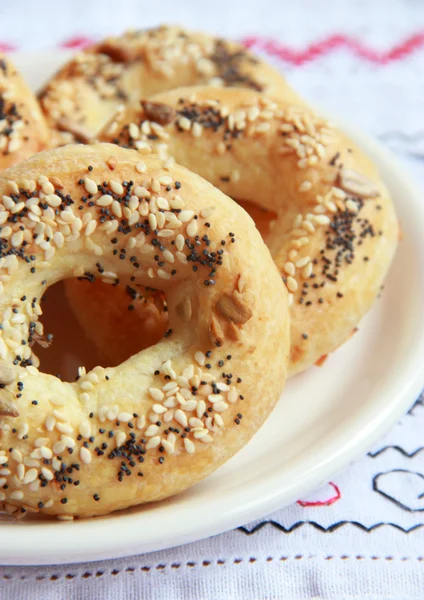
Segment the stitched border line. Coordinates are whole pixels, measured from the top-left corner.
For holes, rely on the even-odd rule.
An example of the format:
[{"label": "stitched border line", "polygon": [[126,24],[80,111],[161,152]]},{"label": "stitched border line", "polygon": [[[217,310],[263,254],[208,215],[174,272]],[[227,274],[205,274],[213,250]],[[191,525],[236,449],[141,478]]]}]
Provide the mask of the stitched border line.
[{"label": "stitched border line", "polygon": [[111,575],[116,576],[123,574],[149,573],[157,571],[176,570],[184,568],[194,569],[215,566],[238,565],[252,565],[258,562],[265,564],[273,562],[276,563],[284,563],[291,560],[309,560],[313,559],[329,561],[333,560],[352,561],[366,561],[364,560],[391,562],[399,562],[404,563],[409,561],[424,562],[424,556],[410,556],[400,557],[388,556],[342,555],[338,556],[332,555],[321,556],[315,555],[306,555],[299,554],[291,556],[270,556],[259,559],[255,557],[211,560],[164,563],[159,563],[155,565],[131,566],[120,569],[115,569],[90,571],[86,571],[80,574],[70,572],[63,575],[54,574],[50,576],[44,575],[38,575],[34,577],[28,577],[24,575],[16,576],[10,573],[1,576],[0,580],[11,582],[14,581],[28,581],[39,582],[44,581],[59,582],[65,580],[73,581],[98,579],[102,577]]}]

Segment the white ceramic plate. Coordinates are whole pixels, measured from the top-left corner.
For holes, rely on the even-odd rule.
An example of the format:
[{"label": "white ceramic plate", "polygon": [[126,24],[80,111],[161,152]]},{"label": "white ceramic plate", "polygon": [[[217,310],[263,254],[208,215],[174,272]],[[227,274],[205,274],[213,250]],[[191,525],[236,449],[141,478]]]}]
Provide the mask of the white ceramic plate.
[{"label": "white ceramic plate", "polygon": [[[61,563],[103,559],[157,550],[211,536],[258,518],[303,496],[329,479],[367,449],[388,430],[417,397],[424,385],[424,206],[422,195],[399,166],[393,156],[370,137],[346,125],[342,125],[349,135],[374,158],[395,200],[404,235],[382,297],[360,325],[360,332],[320,368],[314,367],[289,382],[273,416],[242,451],[211,476],[188,491],[169,500],[101,518],[71,522],[24,520],[17,523],[0,521],[0,564],[28,564]],[[43,81],[64,57],[43,56],[17,57],[18,65],[34,87]],[[68,355],[65,360],[78,360]]]}]

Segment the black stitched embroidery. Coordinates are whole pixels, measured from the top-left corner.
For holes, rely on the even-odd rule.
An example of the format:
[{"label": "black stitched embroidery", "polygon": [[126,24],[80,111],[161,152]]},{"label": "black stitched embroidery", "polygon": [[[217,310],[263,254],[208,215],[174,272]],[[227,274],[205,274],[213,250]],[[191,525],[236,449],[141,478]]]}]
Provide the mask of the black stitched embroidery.
[{"label": "black stitched embroidery", "polygon": [[418,407],[420,407],[424,406],[424,403],[423,398],[420,398],[416,400],[416,401],[412,406],[407,413],[407,415],[416,416],[415,411]]},{"label": "black stitched embroidery", "polygon": [[411,491],[411,486],[407,486],[402,485],[400,480],[405,474],[411,477],[418,478],[421,485],[422,493],[410,499],[410,502],[416,502],[424,498],[424,475],[421,473],[404,469],[394,469],[389,471],[378,473],[373,479],[373,490],[407,512],[424,512],[424,502],[417,506],[406,504],[383,489],[383,481],[394,477],[398,480],[396,484],[397,489]]},{"label": "black stitched embroidery", "polygon": [[381,454],[391,449],[396,451],[408,458],[412,458],[421,452],[424,451],[424,447],[418,447],[414,452],[409,453],[401,447],[396,445],[388,445],[374,452],[370,452],[366,455],[372,458],[377,458]]},{"label": "black stitched embroidery", "polygon": [[372,525],[368,527],[360,522],[343,520],[335,523],[326,528],[314,521],[299,521],[287,528],[275,521],[270,520],[262,522],[255,526],[250,530],[243,526],[238,528],[239,531],[247,535],[251,535],[256,533],[266,526],[271,526],[285,534],[289,534],[306,525],[311,527],[323,533],[331,533],[347,525],[351,525],[365,532],[369,533],[375,530],[386,526],[391,527],[407,534],[424,527],[424,523],[420,523],[408,528],[404,528],[397,524],[383,522]]}]

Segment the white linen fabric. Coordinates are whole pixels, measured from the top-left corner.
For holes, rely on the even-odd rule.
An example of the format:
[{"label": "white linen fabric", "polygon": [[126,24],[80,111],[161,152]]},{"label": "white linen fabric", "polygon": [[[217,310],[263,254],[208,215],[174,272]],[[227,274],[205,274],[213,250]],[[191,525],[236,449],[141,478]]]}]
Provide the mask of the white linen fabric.
[{"label": "white linen fabric", "polygon": [[[420,400],[370,452],[312,496],[260,520],[214,538],[155,553],[111,561],[52,567],[0,567],[0,596],[1,600],[140,599],[180,600],[334,599],[341,600],[351,598],[414,600],[424,597],[424,400]],[[0,6],[0,48],[28,52],[78,46],[86,41],[131,27],[141,28],[169,21],[247,41],[283,71],[294,86],[312,101],[372,132],[397,153],[406,167],[424,184],[424,4],[417,0],[333,1],[301,0],[291,3],[275,0],[233,2],[218,0],[209,3],[165,0],[155,3],[136,0],[57,2],[53,0],[20,0]]]}]

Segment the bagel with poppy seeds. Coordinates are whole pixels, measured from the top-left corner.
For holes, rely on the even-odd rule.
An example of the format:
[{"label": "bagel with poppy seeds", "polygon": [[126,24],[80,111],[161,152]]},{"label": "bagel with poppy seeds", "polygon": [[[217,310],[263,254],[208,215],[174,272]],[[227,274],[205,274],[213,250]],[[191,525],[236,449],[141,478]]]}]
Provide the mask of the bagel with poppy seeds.
[{"label": "bagel with poppy seeds", "polygon": [[[392,260],[398,242],[398,223],[391,198],[371,160],[336,127],[304,105],[293,105],[291,100],[272,100],[255,91],[239,89],[215,89],[205,87],[172,90],[127,108],[100,134],[100,139],[148,152],[146,145],[156,150],[157,139],[150,139],[152,130],[158,133],[161,155],[170,157],[198,173],[233,198],[243,198],[278,214],[265,240],[289,292],[291,320],[291,351],[289,375],[301,371],[338,347],[347,339],[377,297]],[[124,348],[111,345],[107,305],[114,302],[112,295],[104,298],[104,310],[97,323],[96,340],[114,360]],[[89,322],[92,311],[90,297],[81,297],[75,289],[72,294],[75,309]],[[153,115],[162,112],[168,115],[167,123],[152,122]],[[136,327],[137,313],[136,309],[131,316],[132,327]],[[67,289],[79,283],[70,281]],[[88,324],[87,333],[95,337]]]},{"label": "bagel with poppy seeds", "polygon": [[288,87],[280,73],[239,44],[201,33],[191,32],[176,26],[161,26],[156,28],[138,31],[130,31],[119,37],[109,37],[77,54],[58,71],[39,94],[40,104],[50,126],[55,133],[55,144],[68,143],[74,141],[91,142],[121,104],[177,87],[200,84],[246,87],[278,96],[282,93],[295,95]]},{"label": "bagel with poppy seeds", "polygon": [[50,133],[43,115],[35,97],[11,61],[4,55],[0,54],[0,170],[8,167],[25,159],[39,151],[47,148],[50,140]]},{"label": "bagel with poppy seeds", "polygon": [[[162,160],[108,144],[70,145],[38,154],[0,174],[0,198],[10,197],[24,205],[9,225],[2,225],[0,328],[0,506],[9,513],[19,515],[29,511],[69,518],[102,514],[176,494],[205,477],[246,444],[272,410],[284,386],[289,346],[289,318],[286,289],[266,247],[247,213],[201,177],[177,165],[169,166]],[[81,366],[76,382],[68,383],[37,370],[31,345],[35,333],[42,336],[40,300],[47,288],[59,280],[85,275],[93,280],[154,288],[165,292],[169,318],[168,336],[114,368],[96,367],[87,373]],[[3,204],[0,208],[4,224],[10,212]]]}]

